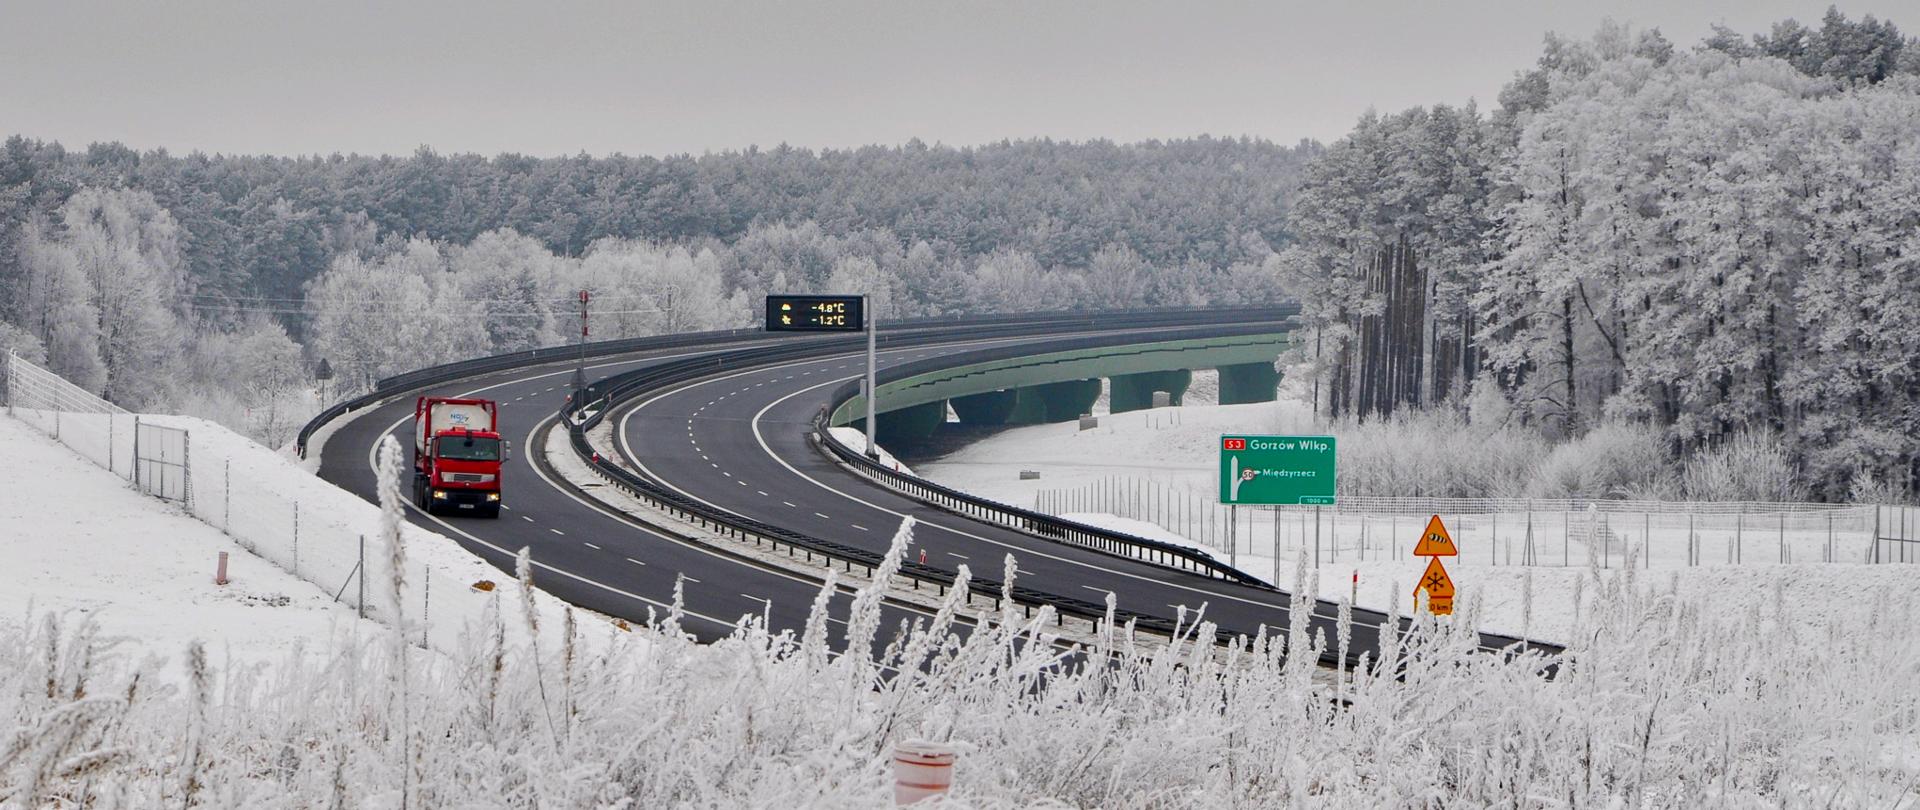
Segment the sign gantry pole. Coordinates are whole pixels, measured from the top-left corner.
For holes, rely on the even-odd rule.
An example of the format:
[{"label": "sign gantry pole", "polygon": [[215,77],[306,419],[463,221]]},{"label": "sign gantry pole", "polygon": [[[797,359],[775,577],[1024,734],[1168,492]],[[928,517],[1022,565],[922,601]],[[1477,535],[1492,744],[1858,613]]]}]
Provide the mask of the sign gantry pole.
[{"label": "sign gantry pole", "polygon": [[866,317],[867,346],[866,355],[866,391],[865,406],[866,454],[871,459],[878,459],[876,439],[876,404],[877,394],[876,381],[877,315],[872,308],[870,296],[862,295],[862,308]]}]

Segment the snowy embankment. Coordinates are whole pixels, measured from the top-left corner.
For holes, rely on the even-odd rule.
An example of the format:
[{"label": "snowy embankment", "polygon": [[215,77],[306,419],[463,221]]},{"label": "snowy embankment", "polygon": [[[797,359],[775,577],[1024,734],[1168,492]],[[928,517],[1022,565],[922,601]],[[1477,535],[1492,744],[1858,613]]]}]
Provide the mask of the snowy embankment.
[{"label": "snowy embankment", "polygon": [[[1073,423],[1018,427],[986,438],[935,462],[919,464],[923,477],[989,498],[1032,507],[1040,491],[1070,489],[1118,479],[1146,479],[1188,492],[1208,492],[1217,476],[1217,445],[1220,434],[1305,430],[1310,416],[1302,403],[1282,402],[1241,405],[1165,408],[1102,416],[1098,428],[1082,431]],[[1312,550],[1314,530],[1307,512],[1289,512],[1281,528],[1285,546],[1276,567],[1271,522],[1243,534],[1237,553],[1229,554],[1152,523],[1101,512],[1063,511],[1067,519],[1190,547],[1287,588],[1317,572],[1320,596],[1377,610],[1407,609],[1426,560],[1408,554],[1422,525],[1419,518],[1376,519],[1364,546],[1354,546],[1352,517],[1344,527],[1346,545],[1337,553],[1329,542],[1316,566]],[[1912,570],[1905,566],[1806,563],[1691,566],[1631,573],[1643,582],[1700,602],[1704,609],[1742,611],[1757,602],[1784,604],[1783,615],[1809,623],[1863,623],[1878,601],[1911,588]],[[1511,559],[1488,559],[1477,535],[1456,531],[1464,556],[1445,560],[1463,603],[1477,594],[1483,601],[1481,630],[1563,641],[1592,609],[1591,599],[1603,581],[1628,576],[1617,558],[1611,567],[1590,572],[1576,543],[1573,565],[1512,566]],[[1547,559],[1556,564],[1561,558],[1560,529],[1554,528]],[[1021,480],[1021,471],[1039,472],[1038,480]],[[1714,551],[1724,538],[1713,537]]]},{"label": "snowy embankment", "polygon": [[[583,650],[577,624],[491,601],[479,625],[443,655],[426,655],[392,632],[337,633],[341,610],[281,632],[313,638],[307,655],[276,657],[262,647],[259,668],[231,671],[218,656],[189,656],[183,688],[158,690],[146,647],[111,643],[106,634],[194,637],[187,624],[272,626],[266,613],[318,601],[311,587],[239,566],[249,592],[291,594],[289,607],[226,606],[208,592],[205,560],[225,540],[99,471],[0,418],[12,494],[3,520],[59,546],[87,542],[108,557],[165,552],[164,542],[194,540],[179,562],[131,555],[92,608],[107,634],[82,621],[0,623],[0,713],[14,729],[0,753],[0,806],[622,806],[889,807],[891,747],[913,737],[951,743],[959,753],[952,806],[965,807],[1498,806],[1524,795],[1580,806],[1892,806],[1920,777],[1912,680],[1920,676],[1914,596],[1885,595],[1865,623],[1829,621],[1804,629],[1765,597],[1714,610],[1620,581],[1605,583],[1553,682],[1539,677],[1540,660],[1475,654],[1472,634],[1429,623],[1385,642],[1391,666],[1325,679],[1312,663],[1347,636],[1309,637],[1300,627],[1256,650],[1132,643],[1119,628],[1098,635],[1097,667],[1056,671],[1047,608],[955,636],[951,623],[967,588],[951,588],[938,615],[910,626],[885,624],[878,590],[862,590],[841,622],[819,609],[798,637],[749,627],[712,646],[681,636],[669,613],[650,642]],[[112,563],[46,554],[16,561],[27,592],[59,591]],[[830,655],[830,636],[858,649],[888,639],[886,659]],[[903,535],[874,581],[885,582],[908,548]],[[185,618],[162,625],[121,609]],[[225,611],[216,619],[193,619],[209,603]]]},{"label": "snowy embankment", "polygon": [[[298,646],[323,647],[331,637],[384,633],[379,624],[358,619],[352,607],[334,602],[332,595],[247,552],[227,535],[164,502],[133,491],[124,479],[96,466],[19,421],[0,415],[0,530],[0,567],[14,582],[0,591],[0,625],[19,633],[21,622],[49,615],[66,625],[92,619],[106,636],[123,639],[130,652],[164,658],[167,680],[184,684],[183,657],[191,640],[200,639],[223,670],[281,659]],[[228,585],[214,583],[217,556],[229,553]]]},{"label": "snowy embankment", "polygon": [[[862,431],[849,427],[833,427],[829,429],[833,437],[857,453],[865,453],[867,446],[866,437]],[[910,475],[914,474],[913,470],[902,463],[883,447],[877,447],[878,461],[881,465],[890,467],[895,471]]]}]

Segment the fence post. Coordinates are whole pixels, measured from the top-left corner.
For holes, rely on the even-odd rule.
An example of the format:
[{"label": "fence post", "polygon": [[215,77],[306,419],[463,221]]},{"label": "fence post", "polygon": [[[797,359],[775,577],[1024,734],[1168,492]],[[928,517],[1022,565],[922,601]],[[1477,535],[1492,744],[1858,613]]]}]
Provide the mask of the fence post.
[{"label": "fence post", "polygon": [[1738,564],[1742,563],[1743,559],[1743,524],[1744,514],[1736,512],[1736,534],[1734,539],[1735,543],[1733,563]]},{"label": "fence post", "polygon": [[137,490],[141,489],[142,484],[140,472],[140,422],[139,417],[135,415],[134,424],[132,478]]},{"label": "fence post", "polygon": [[358,588],[357,609],[359,618],[365,619],[365,600],[366,580],[365,557],[365,534],[359,535],[358,565],[356,569],[358,573]]},{"label": "fence post", "polygon": [[1783,510],[1779,517],[1779,537],[1781,564],[1787,563],[1787,554],[1785,542],[1785,513]]},{"label": "fence post", "polygon": [[182,430],[182,501],[190,513],[193,511],[192,482],[190,455],[190,432]]}]

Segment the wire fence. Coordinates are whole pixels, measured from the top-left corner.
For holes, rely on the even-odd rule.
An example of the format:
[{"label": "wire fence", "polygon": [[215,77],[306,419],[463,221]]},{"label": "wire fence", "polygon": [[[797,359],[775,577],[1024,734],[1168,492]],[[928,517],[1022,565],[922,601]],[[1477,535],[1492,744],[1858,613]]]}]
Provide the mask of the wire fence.
[{"label": "wire fence", "polygon": [[[195,518],[220,529],[249,551],[368,615],[393,624],[389,549],[378,539],[378,509],[297,470],[275,452],[238,435],[210,426],[189,428],[167,416],[134,415],[17,356],[5,356],[6,405],[10,415],[38,429],[98,465],[124,477],[139,491],[176,503]],[[401,605],[409,637],[439,649],[455,649],[466,621],[483,615],[489,597],[461,579],[410,558],[404,572]]]},{"label": "wire fence", "polygon": [[1078,487],[1042,490],[1035,494],[1035,510],[1053,514],[1104,513],[1152,524],[1258,572],[1261,558],[1290,560],[1303,553],[1312,564],[1406,558],[1431,516],[1441,515],[1466,564],[1666,568],[1707,565],[1920,562],[1920,514],[1914,507],[1807,503],[1637,501],[1566,499],[1341,497],[1335,506],[1232,506],[1219,504],[1214,493],[1145,478],[1110,477]]}]

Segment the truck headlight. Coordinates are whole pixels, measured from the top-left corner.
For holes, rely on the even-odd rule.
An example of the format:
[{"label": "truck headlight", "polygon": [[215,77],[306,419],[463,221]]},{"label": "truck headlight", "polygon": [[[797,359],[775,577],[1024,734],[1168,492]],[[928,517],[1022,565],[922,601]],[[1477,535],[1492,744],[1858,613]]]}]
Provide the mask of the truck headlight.
[{"label": "truck headlight", "polygon": [[433,499],[440,500],[446,500],[448,497],[448,493],[443,490],[433,490],[432,495]]},{"label": "truck headlight", "polygon": [[487,502],[496,502],[500,501],[500,493],[496,492],[489,492],[486,496]]}]

